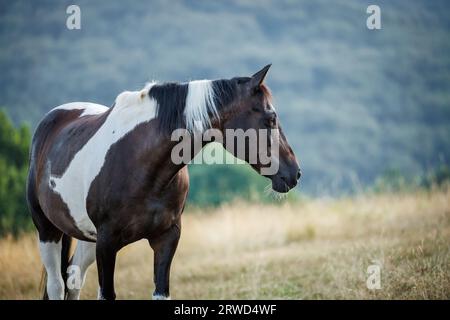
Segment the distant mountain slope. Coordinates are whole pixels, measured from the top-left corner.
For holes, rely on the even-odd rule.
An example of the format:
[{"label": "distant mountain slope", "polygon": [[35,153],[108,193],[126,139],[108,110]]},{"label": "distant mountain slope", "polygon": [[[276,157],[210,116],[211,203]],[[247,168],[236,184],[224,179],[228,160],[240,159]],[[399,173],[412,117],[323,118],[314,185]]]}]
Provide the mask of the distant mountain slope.
[{"label": "distant mountain slope", "polygon": [[15,121],[28,121],[34,126],[46,110],[64,102],[82,100],[111,104],[121,90],[141,88],[147,80],[180,80],[229,77],[250,74],[268,62],[274,63],[268,81],[272,89],[284,128],[301,161],[304,173],[303,187],[310,192],[334,192],[353,188],[370,183],[387,169],[397,169],[409,175],[417,175],[440,164],[450,162],[450,21],[448,1],[377,1],[382,13],[382,30],[372,32],[366,28],[366,8],[372,1],[184,1],[77,1],[82,10],[82,30],[70,31],[65,28],[67,1],[0,1],[0,106],[4,106]]}]

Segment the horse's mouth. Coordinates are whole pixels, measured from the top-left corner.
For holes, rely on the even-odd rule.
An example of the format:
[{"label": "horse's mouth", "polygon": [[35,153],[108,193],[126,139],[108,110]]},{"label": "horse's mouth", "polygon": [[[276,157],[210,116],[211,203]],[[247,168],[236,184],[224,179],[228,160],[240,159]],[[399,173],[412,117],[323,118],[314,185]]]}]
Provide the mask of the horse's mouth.
[{"label": "horse's mouth", "polygon": [[280,193],[286,193],[290,191],[294,186],[290,187],[283,179],[279,178],[273,178],[272,181],[272,189],[277,192]]}]

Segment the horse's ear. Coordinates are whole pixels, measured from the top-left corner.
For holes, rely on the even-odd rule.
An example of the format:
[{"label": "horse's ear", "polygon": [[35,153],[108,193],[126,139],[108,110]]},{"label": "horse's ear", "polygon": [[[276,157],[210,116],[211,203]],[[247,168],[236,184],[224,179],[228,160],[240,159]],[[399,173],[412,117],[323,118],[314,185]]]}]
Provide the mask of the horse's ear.
[{"label": "horse's ear", "polygon": [[266,77],[268,71],[271,66],[271,64],[264,66],[260,71],[259,71],[252,76],[251,79],[251,86],[254,88],[259,87],[263,82]]}]

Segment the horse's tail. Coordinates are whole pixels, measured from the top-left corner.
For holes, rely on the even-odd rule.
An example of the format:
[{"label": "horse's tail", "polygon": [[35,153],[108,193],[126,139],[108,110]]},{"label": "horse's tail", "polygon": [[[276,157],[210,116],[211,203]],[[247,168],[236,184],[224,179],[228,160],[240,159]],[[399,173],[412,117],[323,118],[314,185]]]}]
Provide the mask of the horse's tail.
[{"label": "horse's tail", "polygon": [[[67,295],[67,269],[69,265],[70,261],[70,251],[72,242],[72,238],[64,233],[62,239],[61,262],[61,272],[64,283],[65,291],[65,298]],[[47,279],[47,274],[43,266],[41,274],[41,279],[39,288],[43,300],[48,300],[48,296],[46,287]]]},{"label": "horse's tail", "polygon": [[47,274],[45,270],[44,266],[42,266],[40,283],[39,287],[40,297],[41,295],[43,300],[48,300],[47,290],[46,288],[47,278]]},{"label": "horse's tail", "polygon": [[62,241],[61,262],[61,271],[64,283],[65,291],[65,297],[67,297],[67,270],[69,266],[70,262],[70,254],[72,242],[72,237],[69,236],[65,234],[63,234]]}]

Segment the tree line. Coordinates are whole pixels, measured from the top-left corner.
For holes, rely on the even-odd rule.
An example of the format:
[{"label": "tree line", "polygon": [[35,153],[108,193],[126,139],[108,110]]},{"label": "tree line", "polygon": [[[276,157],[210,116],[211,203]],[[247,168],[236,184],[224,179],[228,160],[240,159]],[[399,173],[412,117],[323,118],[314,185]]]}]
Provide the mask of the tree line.
[{"label": "tree line", "polygon": [[15,235],[22,231],[32,229],[32,224],[25,200],[26,182],[28,159],[28,154],[30,143],[30,128],[26,125],[22,125],[16,128],[7,116],[4,110],[0,110],[0,235],[11,233]]}]

